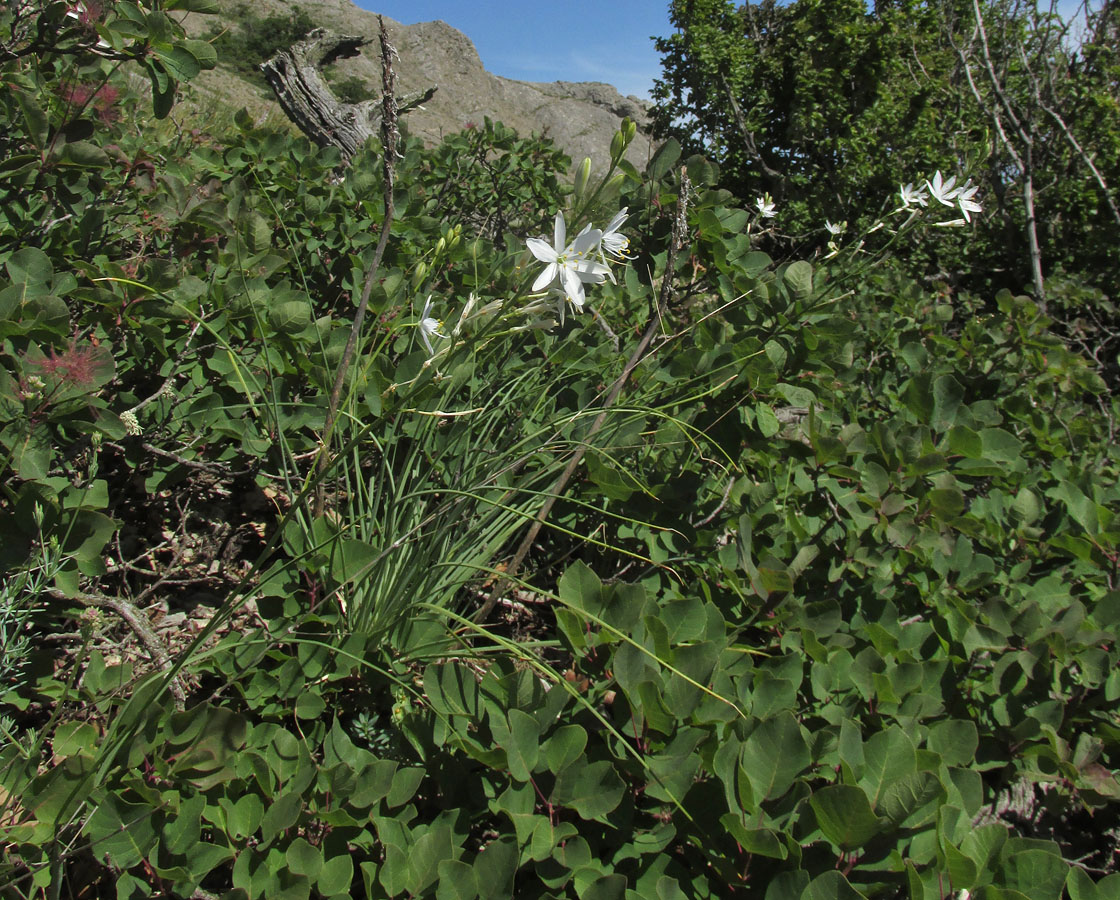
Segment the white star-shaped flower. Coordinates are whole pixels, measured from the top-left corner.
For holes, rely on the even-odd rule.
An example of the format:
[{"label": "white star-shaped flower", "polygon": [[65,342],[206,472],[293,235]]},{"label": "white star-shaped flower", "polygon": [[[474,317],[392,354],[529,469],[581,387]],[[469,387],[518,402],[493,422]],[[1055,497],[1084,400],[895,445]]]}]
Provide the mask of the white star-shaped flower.
[{"label": "white star-shaped flower", "polygon": [[776,206],[769,194],[767,193],[762,197],[757,199],[755,204],[758,210],[760,218],[773,218],[776,214]]},{"label": "white star-shaped flower", "polygon": [[603,253],[617,260],[629,259],[627,252],[629,248],[629,239],[618,231],[628,217],[628,208],[624,207],[614,216],[602,234],[600,246]]},{"label": "white star-shaped flower", "polygon": [[982,212],[981,205],[973,199],[978,190],[978,186],[973,186],[970,180],[958,190],[957,202],[962,213],[966,221],[971,222],[971,212]]},{"label": "white star-shaped flower", "polygon": [[900,195],[903,208],[909,208],[913,205],[918,205],[924,207],[927,205],[928,196],[924,190],[919,188],[915,189],[913,182],[900,187]]},{"label": "white star-shaped flower", "polygon": [[603,233],[597,229],[586,228],[570,244],[566,244],[566,225],[562,212],[557,212],[554,226],[554,241],[551,247],[544,238],[529,238],[526,242],[528,248],[539,261],[546,263],[545,269],[538,275],[531,288],[533,292],[540,291],[551,285],[558,285],[566,299],[578,309],[582,309],[585,299],[583,283],[600,284],[610,271],[608,265],[591,258],[599,249]]},{"label": "white star-shaped flower", "polygon": [[956,175],[943,182],[939,169],[931,182],[927,180],[926,185],[932,197],[945,206],[953,206],[956,199],[960,193],[961,189],[956,187]]},{"label": "white star-shaped flower", "polygon": [[442,322],[429,315],[432,306],[430,294],[425,302],[418,326],[420,337],[430,357],[434,355],[434,351],[431,341],[432,336],[443,338],[447,336],[441,332]]}]

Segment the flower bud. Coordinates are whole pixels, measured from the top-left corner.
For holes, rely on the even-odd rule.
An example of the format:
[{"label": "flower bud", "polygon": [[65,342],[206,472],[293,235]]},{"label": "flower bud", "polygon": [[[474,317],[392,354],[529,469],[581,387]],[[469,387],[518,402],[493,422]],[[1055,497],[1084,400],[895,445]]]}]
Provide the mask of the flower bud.
[{"label": "flower bud", "polygon": [[612,162],[616,162],[621,159],[626,147],[626,143],[624,133],[620,130],[614,134],[611,144],[610,153]]},{"label": "flower bud", "polygon": [[438,257],[444,252],[447,247],[447,242],[445,238],[441,236],[436,245],[435,251],[435,255]]},{"label": "flower bud", "polygon": [[627,146],[632,142],[636,134],[636,124],[631,118],[627,117],[623,120],[621,128],[622,131],[625,136],[624,139]]},{"label": "flower bud", "polygon": [[587,188],[591,171],[591,160],[588,156],[583,161],[577,171],[574,186],[574,193],[577,201],[581,199]]},{"label": "flower bud", "polygon": [[422,261],[418,261],[415,267],[412,280],[414,287],[420,285],[424,280],[428,271],[428,267],[426,263]]},{"label": "flower bud", "polygon": [[627,176],[622,172],[618,172],[605,184],[602,194],[602,200],[608,200],[613,199],[619,192]]}]

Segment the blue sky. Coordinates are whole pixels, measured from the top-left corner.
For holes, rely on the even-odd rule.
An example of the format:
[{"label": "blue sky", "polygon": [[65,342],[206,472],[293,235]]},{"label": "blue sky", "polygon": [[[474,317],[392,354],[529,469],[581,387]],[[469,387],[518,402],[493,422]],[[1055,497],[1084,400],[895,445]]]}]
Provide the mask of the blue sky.
[{"label": "blue sky", "polygon": [[537,3],[530,0],[475,0],[469,3],[450,0],[355,0],[358,6],[407,24],[441,19],[467,35],[475,45],[486,69],[494,74],[528,81],[603,81],[614,85],[623,93],[646,97],[655,77],[660,74],[660,58],[649,37],[669,34],[668,0],[572,0]]}]

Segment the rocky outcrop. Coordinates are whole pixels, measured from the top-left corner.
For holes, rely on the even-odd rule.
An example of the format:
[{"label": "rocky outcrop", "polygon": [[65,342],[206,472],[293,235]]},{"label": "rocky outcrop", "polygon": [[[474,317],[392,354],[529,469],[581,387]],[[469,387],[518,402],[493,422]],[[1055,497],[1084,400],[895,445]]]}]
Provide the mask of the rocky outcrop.
[{"label": "rocky outcrop", "polygon": [[[642,101],[635,97],[623,97],[611,84],[558,82],[538,83],[507,79],[487,72],[471,40],[441,20],[406,26],[386,18],[390,39],[400,57],[395,64],[399,93],[408,95],[436,85],[439,89],[431,100],[407,116],[407,131],[431,144],[488,116],[525,135],[536,133],[550,136],[575,162],[590,156],[596,169],[606,169],[611,139],[623,117],[630,116],[640,129],[626,156],[641,169],[651,154],[651,142],[645,130],[649,118]],[[257,15],[290,14],[293,6],[301,5],[315,23],[338,33],[376,38],[378,27],[376,14],[360,9],[347,0],[254,0],[253,9]],[[242,89],[230,90],[230,72],[220,69],[199,78],[200,87],[215,95],[233,96],[236,103],[247,105],[255,116],[265,116],[275,105],[271,98]],[[356,76],[376,91],[380,84],[380,56],[376,39],[357,57],[337,62],[340,76]],[[209,25],[212,17],[193,16],[187,27],[202,33]],[[240,0],[220,0],[221,7],[235,10]]]}]

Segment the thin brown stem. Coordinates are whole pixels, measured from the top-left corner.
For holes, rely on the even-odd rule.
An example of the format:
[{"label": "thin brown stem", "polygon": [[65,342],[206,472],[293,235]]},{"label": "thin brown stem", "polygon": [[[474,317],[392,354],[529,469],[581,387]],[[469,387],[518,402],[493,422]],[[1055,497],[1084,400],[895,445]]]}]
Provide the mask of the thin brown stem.
[{"label": "thin brown stem", "polygon": [[395,94],[395,75],[391,61],[397,51],[390,45],[384,19],[379,15],[383,86],[383,106],[381,126],[383,149],[383,192],[385,212],[378,243],[372,260],[365,274],[363,288],[348,340],[341,358],[329,401],[328,411],[324,426],[317,471],[320,479],[316,492],[314,513],[321,516],[325,503],[325,490],[322,479],[331,463],[330,442],[338,411],[341,395],[362,328],[376,274],[380,266],[387,244],[395,212],[393,198],[395,160],[398,154],[397,145],[399,138],[397,123],[398,112]]},{"label": "thin brown stem", "polygon": [[[1022,174],[1023,184],[1022,189],[1026,218],[1025,227],[1029,248],[1031,273],[1036,297],[1041,309],[1045,311],[1046,299],[1035,203],[1033,152],[1033,134],[1016,113],[1007,94],[1003,89],[991,54],[982,12],[978,0],[972,0],[975,23],[974,37],[980,37],[981,63],[991,85],[994,98],[992,103],[987,103],[973,77],[971,57],[973,52],[957,45],[950,35],[950,41],[962,66],[971,91],[979,106],[990,115],[1002,145]],[[1004,124],[1005,117],[1021,144],[1021,153]]]},{"label": "thin brown stem", "polygon": [[[165,645],[155,632],[144,614],[131,602],[122,598],[99,594],[78,592],[72,597],[57,589],[51,588],[47,590],[51,596],[61,600],[76,600],[84,606],[110,609],[121,617],[132,630],[143,645],[155,664],[163,671],[167,672],[173,669],[173,663]],[[168,687],[178,710],[185,709],[186,697],[182,684],[177,675],[171,677]]]}]

